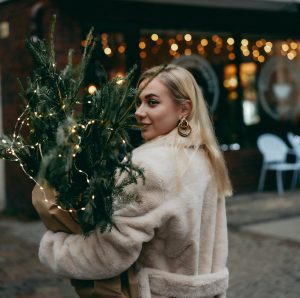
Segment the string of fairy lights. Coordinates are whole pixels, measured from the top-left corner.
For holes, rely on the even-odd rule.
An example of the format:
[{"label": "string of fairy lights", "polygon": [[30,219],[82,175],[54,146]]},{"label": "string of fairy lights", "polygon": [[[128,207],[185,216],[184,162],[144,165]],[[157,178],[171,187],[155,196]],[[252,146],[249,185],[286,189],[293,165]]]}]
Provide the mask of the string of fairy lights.
[{"label": "string of fairy lights", "polygon": [[[257,39],[251,38],[244,38],[240,40],[236,40],[232,37],[215,34],[207,34],[202,35],[198,33],[186,33],[168,34],[167,32],[155,33],[146,32],[140,37],[138,45],[139,49],[139,55],[142,60],[157,55],[168,55],[174,58],[178,58],[182,55],[186,55],[197,54],[207,58],[213,58],[217,56],[221,56],[233,62],[236,58],[237,52],[235,46],[244,59],[250,59],[257,62],[262,63],[266,62],[267,57],[275,54],[279,54],[286,57],[290,60],[296,59],[298,52],[298,41],[293,39],[279,40],[268,40],[264,38]],[[103,52],[109,59],[117,55],[122,55],[126,54],[127,46],[123,39],[120,33],[101,33],[100,38]],[[84,40],[80,43],[85,47],[86,41]]]},{"label": "string of fairy lights", "polygon": [[[26,169],[21,159],[18,155],[14,149],[16,143],[20,148],[24,148],[27,146],[23,144],[21,136],[20,136],[22,128],[26,122],[27,126],[31,125],[27,122],[29,119],[28,115],[30,111],[29,105],[26,105],[25,109],[17,119],[14,129],[12,142],[6,152],[15,157],[14,161],[19,163],[21,168],[28,178],[32,180],[39,188],[42,192],[43,196],[45,202],[49,202],[44,188]],[[78,132],[79,127],[85,131],[89,128],[89,126],[93,125],[100,120],[94,119],[96,120],[90,120],[85,124],[77,124],[73,125],[69,128],[69,132],[74,135],[77,139],[73,147],[72,153],[72,157],[75,158],[78,152],[80,152],[81,137]],[[70,212],[76,212],[79,210],[83,211],[87,208],[83,207],[77,210],[73,208],[65,209],[57,203],[53,203],[57,208],[63,211]],[[55,116],[55,113],[51,112],[47,114],[41,114],[34,112],[34,116],[38,118],[47,118]],[[85,176],[86,181],[89,186],[90,180],[88,174],[84,171],[78,168],[74,162],[74,167],[77,171]],[[41,144],[37,142],[34,146],[29,146],[34,149],[38,145],[41,157],[44,157],[41,148]],[[61,108],[64,109],[65,107],[63,101]],[[3,144],[8,142],[4,139],[2,139]],[[91,197],[94,201],[95,198],[94,193]],[[63,154],[58,154],[58,157],[61,158]],[[113,128],[109,128],[109,130],[113,131]],[[37,93],[37,89],[33,92]],[[127,142],[123,139],[123,143]]]},{"label": "string of fairy lights", "polygon": [[[19,163],[20,167],[29,179],[30,179],[38,186],[42,193],[45,202],[50,202],[47,197],[44,187],[27,171],[25,166],[22,162],[22,159],[18,155],[14,149],[16,144],[21,148],[25,148],[26,145],[23,144],[21,136],[22,127],[26,124],[30,127],[28,114],[30,113],[30,108],[28,104],[27,104],[24,110],[18,118],[14,128],[13,137],[12,142],[6,152],[15,157],[14,161]],[[90,119],[86,124],[78,123],[71,125],[68,129],[70,134],[72,134],[72,140],[76,139],[78,141],[73,141],[72,156],[74,159],[81,150],[81,146],[80,148],[82,138],[79,133],[84,133],[91,125],[95,125],[97,123],[102,123],[103,120],[99,119]],[[59,209],[66,212],[76,212],[79,210],[83,211],[87,209],[83,206],[77,210],[73,208],[65,209],[60,205],[56,203],[51,202]],[[57,114],[50,112],[46,114],[41,114],[37,112],[33,112],[33,115],[38,118],[51,118]],[[76,162],[74,162],[74,167],[77,171],[85,176],[86,182],[90,186],[90,179],[88,173],[77,167]],[[44,157],[41,149],[41,145],[38,141],[34,146],[29,146],[32,148],[38,147],[41,157]],[[61,102],[61,107],[64,111],[65,107],[63,99]],[[114,129],[111,127],[106,128],[113,133]],[[124,79],[120,78],[117,82],[122,83]],[[122,139],[122,144],[127,144],[126,140]],[[93,193],[91,197],[94,201],[96,197]],[[63,157],[60,152],[57,157],[61,158]],[[8,142],[4,139],[2,139],[3,144]],[[39,92],[37,88],[34,92],[35,93]],[[87,101],[88,104],[91,104],[91,101]]]}]

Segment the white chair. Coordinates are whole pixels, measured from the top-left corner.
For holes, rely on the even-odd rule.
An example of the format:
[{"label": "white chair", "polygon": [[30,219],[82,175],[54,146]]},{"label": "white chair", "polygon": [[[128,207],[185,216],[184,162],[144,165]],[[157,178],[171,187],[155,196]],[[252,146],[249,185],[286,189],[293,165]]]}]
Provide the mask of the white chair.
[{"label": "white chair", "polygon": [[[293,152],[295,155],[297,164],[298,163],[300,163],[300,136],[294,134],[290,132],[287,135],[288,140],[291,146],[292,146]],[[293,177],[292,182],[292,186],[294,189],[296,185],[300,176],[300,170],[296,171],[295,170]]]},{"label": "white chair", "polygon": [[299,172],[300,168],[300,163],[290,163],[286,162],[287,155],[289,152],[289,148],[282,139],[275,135],[271,134],[263,134],[258,138],[257,143],[259,149],[263,156],[263,163],[259,180],[258,191],[262,191],[264,186],[266,174],[267,170],[271,170],[276,171],[276,175],[277,189],[279,195],[283,194],[284,189],[283,186],[282,172],[289,171]]}]

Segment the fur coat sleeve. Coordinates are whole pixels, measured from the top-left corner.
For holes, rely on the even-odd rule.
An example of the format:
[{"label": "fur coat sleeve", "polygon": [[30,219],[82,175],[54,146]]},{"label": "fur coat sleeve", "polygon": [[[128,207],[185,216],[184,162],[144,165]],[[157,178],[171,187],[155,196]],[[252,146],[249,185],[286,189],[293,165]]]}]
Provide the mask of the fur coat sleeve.
[{"label": "fur coat sleeve", "polygon": [[139,181],[137,185],[133,185],[129,191],[137,193],[142,199],[142,203],[134,203],[119,210],[114,213],[113,220],[114,225],[111,231],[103,233],[97,230],[87,237],[69,234],[63,232],[55,233],[51,231],[47,231],[44,235],[41,241],[39,251],[39,257],[41,262],[52,269],[57,274],[72,278],[81,279],[106,279],[118,275],[130,267],[137,259],[141,252],[142,244],[151,240],[154,235],[154,229],[160,225],[160,206],[163,201],[163,191],[161,185],[161,179],[155,175],[153,171],[147,167],[146,163],[141,164],[145,171],[146,185]]}]

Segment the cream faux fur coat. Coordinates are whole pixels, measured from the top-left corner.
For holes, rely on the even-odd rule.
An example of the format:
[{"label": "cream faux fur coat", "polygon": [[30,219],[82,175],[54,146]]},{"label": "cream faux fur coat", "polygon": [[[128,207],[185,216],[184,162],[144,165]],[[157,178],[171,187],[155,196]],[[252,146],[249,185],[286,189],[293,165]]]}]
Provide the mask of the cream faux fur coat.
[{"label": "cream faux fur coat", "polygon": [[72,235],[61,232],[55,233],[48,231],[44,234],[40,244],[39,255],[40,261],[58,274],[69,278],[98,280],[116,276],[134,264],[138,276],[141,298],[176,297],[180,298],[209,297],[226,297],[226,290],[228,286],[228,271],[226,267],[226,261],[228,252],[226,215],[225,208],[225,198],[217,198],[217,190],[205,152],[201,149],[174,149],[164,143],[162,139],[158,138],[139,147],[133,153],[133,162],[143,168],[146,180],[130,187],[127,191],[137,193],[141,196],[142,202],[118,207],[118,203],[113,217],[114,225],[112,231],[102,234],[96,230],[89,237],[85,238],[81,235]]}]

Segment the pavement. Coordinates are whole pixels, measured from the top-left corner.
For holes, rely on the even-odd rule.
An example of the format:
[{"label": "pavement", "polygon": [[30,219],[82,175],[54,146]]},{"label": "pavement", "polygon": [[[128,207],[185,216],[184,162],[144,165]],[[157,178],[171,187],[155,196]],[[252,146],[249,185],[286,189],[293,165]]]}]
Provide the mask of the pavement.
[{"label": "pavement", "polygon": [[300,236],[300,191],[293,192],[286,192],[283,196],[279,196],[275,193],[256,193],[238,196],[235,196],[227,200],[227,212],[229,231],[229,254],[228,265],[230,273],[230,278],[228,294],[228,298],[300,298]]},{"label": "pavement", "polygon": [[[229,252],[228,265],[230,273],[230,283],[227,298],[300,298],[300,190],[286,192],[282,197],[273,192],[248,194],[240,195],[227,199],[227,212],[229,232]],[[9,298],[73,298],[77,297],[68,280],[55,275],[39,263],[37,254],[39,241],[45,229],[40,221],[21,221],[15,218],[0,215],[0,297]]]}]

